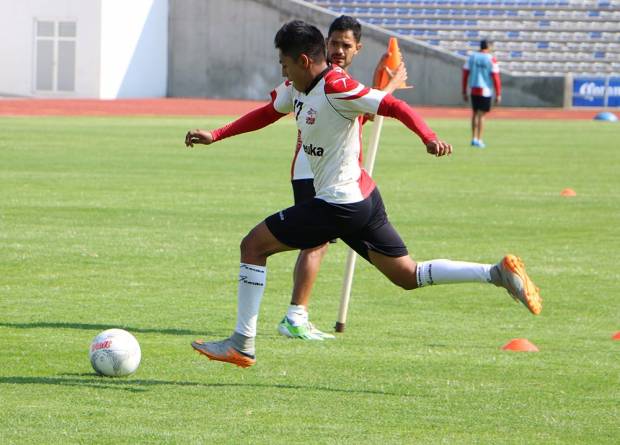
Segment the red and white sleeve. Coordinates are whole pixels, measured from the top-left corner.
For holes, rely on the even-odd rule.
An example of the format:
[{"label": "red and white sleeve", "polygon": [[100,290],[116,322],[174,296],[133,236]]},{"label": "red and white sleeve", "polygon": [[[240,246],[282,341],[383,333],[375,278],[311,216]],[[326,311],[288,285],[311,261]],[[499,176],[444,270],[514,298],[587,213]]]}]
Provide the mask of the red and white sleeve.
[{"label": "red and white sleeve", "polygon": [[[290,86],[286,81],[270,93],[271,98],[271,102],[246,114],[238,119],[222,127],[212,131],[214,142],[232,136],[261,129],[275,122],[282,117],[292,111],[292,100],[290,100]],[[290,108],[288,103],[291,104]]]},{"label": "red and white sleeve", "polygon": [[383,116],[396,118],[411,130],[415,132],[420,137],[424,144],[437,139],[436,135],[425,122],[422,117],[418,114],[407,104],[404,101],[397,99],[390,94],[388,94],[382,100],[378,109],[377,114]]}]

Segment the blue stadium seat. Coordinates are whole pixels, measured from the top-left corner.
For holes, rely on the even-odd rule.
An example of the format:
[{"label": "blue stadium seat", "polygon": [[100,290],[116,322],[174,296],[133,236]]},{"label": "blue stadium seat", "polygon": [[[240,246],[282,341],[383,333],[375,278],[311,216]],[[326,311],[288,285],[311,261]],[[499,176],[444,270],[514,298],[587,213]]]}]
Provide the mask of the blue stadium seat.
[{"label": "blue stadium seat", "polygon": [[[509,70],[529,74],[573,72],[579,73],[594,72],[612,72],[614,62],[617,69],[620,64],[620,0],[309,0],[315,4],[329,7],[335,12],[356,16],[370,23],[388,28],[397,33],[424,41],[432,46],[441,47],[460,56],[467,56],[469,51],[477,49],[481,38],[488,38],[497,41],[497,54]],[[573,60],[574,66],[566,67]]]}]

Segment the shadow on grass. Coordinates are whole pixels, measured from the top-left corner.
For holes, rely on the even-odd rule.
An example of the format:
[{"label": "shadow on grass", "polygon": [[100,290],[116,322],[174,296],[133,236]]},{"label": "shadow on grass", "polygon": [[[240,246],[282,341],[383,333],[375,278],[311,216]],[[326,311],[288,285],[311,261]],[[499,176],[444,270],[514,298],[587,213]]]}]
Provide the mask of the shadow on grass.
[{"label": "shadow on grass", "polygon": [[[130,332],[145,333],[156,333],[170,335],[185,335],[208,336],[214,335],[214,333],[203,331],[198,331],[186,329],[179,329],[143,328],[124,325],[100,324],[61,322],[43,322],[21,323],[8,323],[0,322],[0,327],[14,328],[19,329],[33,329],[42,328],[65,329],[90,330],[96,330],[100,331],[112,328],[118,328],[126,330]],[[229,335],[229,331],[228,333],[222,335]]]},{"label": "shadow on grass", "polygon": [[338,393],[361,394],[406,397],[412,397],[412,395],[378,390],[366,389],[338,388],[320,386],[285,384],[253,383],[208,383],[184,381],[178,381],[143,379],[102,377],[94,373],[85,373],[83,374],[69,374],[65,376],[51,377],[36,377],[10,376],[0,377],[0,384],[17,384],[21,385],[30,384],[87,387],[106,389],[117,389],[132,392],[145,392],[150,388],[159,386],[209,388],[234,388],[284,390],[321,391]]}]

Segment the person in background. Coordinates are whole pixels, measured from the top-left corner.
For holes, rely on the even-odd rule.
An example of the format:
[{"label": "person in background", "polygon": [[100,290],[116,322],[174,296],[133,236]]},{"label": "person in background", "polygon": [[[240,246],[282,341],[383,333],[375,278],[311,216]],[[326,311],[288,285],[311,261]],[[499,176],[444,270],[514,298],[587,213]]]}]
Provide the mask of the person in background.
[{"label": "person in background", "polygon": [[472,53],[464,64],[462,72],[462,91],[463,99],[466,103],[471,96],[472,114],[471,126],[472,132],[472,138],[471,145],[480,148],[486,148],[482,136],[484,125],[484,116],[491,110],[491,102],[494,89],[495,95],[495,105],[501,104],[501,84],[499,72],[499,66],[497,60],[492,53],[493,47],[493,42],[485,39],[480,42],[480,51]]}]

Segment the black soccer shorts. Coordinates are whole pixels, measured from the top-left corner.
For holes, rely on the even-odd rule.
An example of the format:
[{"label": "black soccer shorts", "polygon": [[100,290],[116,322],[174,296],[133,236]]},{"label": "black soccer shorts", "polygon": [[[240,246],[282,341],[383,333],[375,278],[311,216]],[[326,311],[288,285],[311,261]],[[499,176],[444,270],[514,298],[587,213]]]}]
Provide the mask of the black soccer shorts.
[{"label": "black soccer shorts", "polygon": [[340,204],[328,203],[320,199],[307,200],[267,217],[265,221],[272,234],[282,243],[294,248],[304,249],[318,246],[334,238],[340,238],[361,256],[369,261],[369,250],[393,257],[400,257],[408,254],[407,248],[399,235],[389,221],[379,190],[375,188],[367,198],[360,202],[349,204]]},{"label": "black soccer shorts", "polygon": [[[314,179],[296,179],[291,181],[294,197],[294,203],[298,204],[305,201],[314,199],[316,192],[314,186]],[[338,241],[334,238],[328,242],[332,244]]]},{"label": "black soccer shorts", "polygon": [[291,181],[294,197],[294,203],[298,204],[304,201],[310,200],[314,198],[316,194],[314,187],[314,179],[296,179]]},{"label": "black soccer shorts", "polygon": [[487,97],[475,95],[472,95],[471,98],[472,109],[475,111],[489,112],[491,108],[491,97]]}]

